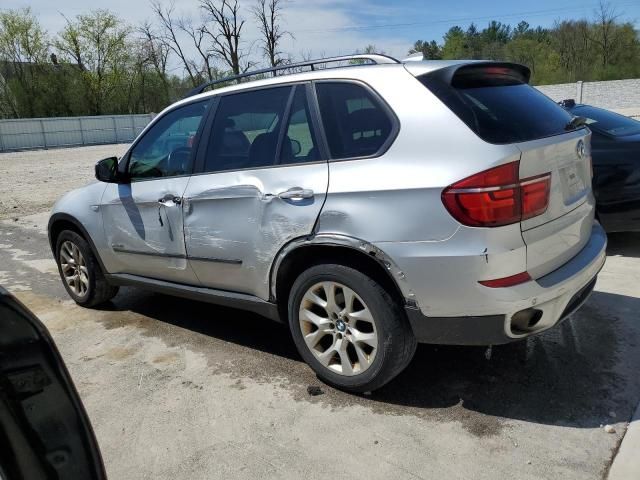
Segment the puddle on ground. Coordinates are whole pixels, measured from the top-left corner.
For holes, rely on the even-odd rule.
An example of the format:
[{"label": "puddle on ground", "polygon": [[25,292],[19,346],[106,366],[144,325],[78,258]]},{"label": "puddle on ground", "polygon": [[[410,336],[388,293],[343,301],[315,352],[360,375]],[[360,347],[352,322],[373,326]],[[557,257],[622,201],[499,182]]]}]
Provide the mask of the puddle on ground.
[{"label": "puddle on ground", "polygon": [[[175,347],[204,357],[209,374],[226,376],[235,382],[232,388],[244,390],[248,381],[275,386],[287,391],[295,401],[315,403],[333,411],[359,406],[381,415],[411,416],[431,421],[460,423],[469,433],[477,437],[498,436],[511,419],[584,428],[598,427],[611,410],[621,411],[620,399],[615,396],[627,386],[627,379],[613,370],[619,364],[620,320],[611,311],[611,298],[603,299],[603,293],[594,294],[594,305],[587,305],[574,322],[567,322],[551,332],[516,344],[494,347],[491,359],[487,359],[484,348],[420,346],[412,364],[395,381],[370,395],[349,395],[322,384],[298,356],[286,327],[248,313],[166,296],[125,289],[106,310],[87,310],[67,301],[61,302],[27,292],[18,295],[54,332],[76,327],[83,322],[96,322],[108,330],[127,329],[126,338],[135,340],[134,334],[161,340],[166,347],[164,351],[144,352],[144,339],[139,349],[115,349],[105,354],[112,360],[123,361],[134,355],[157,367],[172,367],[182,360]],[[306,389],[310,386],[320,386],[324,394],[311,397]],[[625,341],[635,342],[637,338],[630,334]]]}]

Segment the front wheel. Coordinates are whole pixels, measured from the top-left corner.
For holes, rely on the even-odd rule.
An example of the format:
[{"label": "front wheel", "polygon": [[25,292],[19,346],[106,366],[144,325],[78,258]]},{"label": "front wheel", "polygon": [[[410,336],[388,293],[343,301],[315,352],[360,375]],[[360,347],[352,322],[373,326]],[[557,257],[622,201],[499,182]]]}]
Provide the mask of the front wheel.
[{"label": "front wheel", "polygon": [[354,269],[342,265],[325,264],[312,267],[301,274],[292,287],[288,306],[290,327],[299,352],[321,380],[338,388],[354,392],[367,392],[380,388],[394,378],[407,366],[416,350],[416,341],[402,308],[381,285],[368,276]]},{"label": "front wheel", "polygon": [[56,257],[59,273],[65,288],[70,297],[78,304],[85,307],[92,307],[108,301],[117,294],[118,288],[110,285],[105,278],[99,264],[86,240],[76,232],[65,230],[58,236],[56,244]]}]

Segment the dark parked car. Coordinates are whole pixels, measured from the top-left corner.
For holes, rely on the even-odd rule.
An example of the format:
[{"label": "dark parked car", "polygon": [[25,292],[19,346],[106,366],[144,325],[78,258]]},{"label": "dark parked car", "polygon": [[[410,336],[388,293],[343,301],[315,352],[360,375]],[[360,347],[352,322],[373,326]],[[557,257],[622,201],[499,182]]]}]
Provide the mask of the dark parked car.
[{"label": "dark parked car", "polygon": [[592,132],[592,150],[594,177],[593,186],[597,204],[597,216],[607,232],[632,231],[640,231],[640,122],[625,116],[603,109],[587,105],[577,104],[572,100],[565,100],[560,104],[575,116],[584,118],[586,123]]}]

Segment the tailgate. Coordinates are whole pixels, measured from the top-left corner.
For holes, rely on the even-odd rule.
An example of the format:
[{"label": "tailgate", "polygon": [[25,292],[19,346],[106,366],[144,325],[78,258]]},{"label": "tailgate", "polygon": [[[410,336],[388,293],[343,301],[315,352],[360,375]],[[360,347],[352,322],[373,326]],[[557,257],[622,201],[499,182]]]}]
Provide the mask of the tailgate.
[{"label": "tailgate", "polygon": [[547,210],[541,215],[525,220],[521,224],[523,238],[527,246],[527,269],[534,279],[560,267],[579,252],[589,240],[594,216],[594,204],[591,186],[590,130],[580,129],[569,133],[518,144],[522,154],[520,165],[520,178],[525,179],[551,173],[549,202]]}]

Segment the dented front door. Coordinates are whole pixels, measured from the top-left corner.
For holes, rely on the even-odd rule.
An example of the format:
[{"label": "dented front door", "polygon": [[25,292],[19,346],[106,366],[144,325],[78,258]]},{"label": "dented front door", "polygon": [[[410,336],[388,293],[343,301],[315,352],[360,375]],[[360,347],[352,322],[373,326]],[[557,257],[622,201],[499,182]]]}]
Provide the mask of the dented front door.
[{"label": "dented front door", "polygon": [[192,177],[184,196],[184,226],[186,249],[192,267],[201,283],[208,287],[245,293],[268,299],[268,277],[273,260],[280,249],[291,240],[311,234],[325,199],[328,185],[328,165],[325,161],[305,164],[282,165],[271,168],[214,173]]}]

